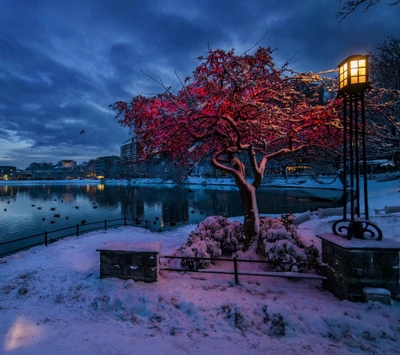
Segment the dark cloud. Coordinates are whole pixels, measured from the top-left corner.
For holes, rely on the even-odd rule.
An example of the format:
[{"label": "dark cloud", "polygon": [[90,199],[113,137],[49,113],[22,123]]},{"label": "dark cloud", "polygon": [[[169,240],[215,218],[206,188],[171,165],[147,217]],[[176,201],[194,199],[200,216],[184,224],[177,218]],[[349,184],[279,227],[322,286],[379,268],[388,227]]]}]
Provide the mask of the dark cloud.
[{"label": "dark cloud", "polygon": [[[257,0],[152,0],[148,1],[108,0],[71,0],[67,1],[39,0],[1,0],[0,6],[0,165],[13,164],[23,168],[33,161],[57,161],[68,157],[80,161],[103,155],[118,154],[120,143],[128,138],[128,130],[119,126],[109,105],[118,100],[128,100],[136,94],[155,94],[162,89],[151,77],[162,80],[166,85],[177,85],[176,73],[183,78],[191,74],[196,65],[196,58],[207,50],[208,46],[212,48],[234,49],[240,54],[258,42],[266,34],[259,45],[276,48],[275,59],[278,64],[291,59],[296,70],[315,71],[334,68],[344,57],[358,52],[365,53],[379,47],[388,36],[400,34],[400,6],[390,7],[382,3],[365,13],[360,9],[339,23],[334,14],[341,8],[338,2],[330,0],[271,0],[267,1]],[[84,128],[85,134],[78,134]]]}]

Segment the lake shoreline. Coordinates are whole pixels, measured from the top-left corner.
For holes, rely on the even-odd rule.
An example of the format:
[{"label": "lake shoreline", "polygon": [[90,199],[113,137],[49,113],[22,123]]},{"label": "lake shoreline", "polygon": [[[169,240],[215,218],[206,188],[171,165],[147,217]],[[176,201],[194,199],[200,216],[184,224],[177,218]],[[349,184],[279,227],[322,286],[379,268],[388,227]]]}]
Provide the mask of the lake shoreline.
[{"label": "lake shoreline", "polygon": [[[189,178],[188,181],[183,184],[179,184],[171,180],[163,180],[159,178],[154,179],[146,178],[141,179],[137,179],[130,182],[127,180],[106,180],[103,185],[115,185],[132,186],[151,185],[174,186],[192,186],[211,187],[237,186],[234,179],[226,178],[218,178],[214,179],[208,178]],[[337,190],[342,190],[343,187],[339,180],[332,177],[325,177],[320,179],[327,182],[319,183],[307,176],[300,176],[298,177],[290,177],[286,179],[283,177],[267,177],[263,180],[269,180],[262,183],[259,187],[272,188],[299,188]],[[0,186],[5,186],[56,185],[96,185],[103,184],[99,179],[88,179],[86,180],[18,180],[0,181]]]}]

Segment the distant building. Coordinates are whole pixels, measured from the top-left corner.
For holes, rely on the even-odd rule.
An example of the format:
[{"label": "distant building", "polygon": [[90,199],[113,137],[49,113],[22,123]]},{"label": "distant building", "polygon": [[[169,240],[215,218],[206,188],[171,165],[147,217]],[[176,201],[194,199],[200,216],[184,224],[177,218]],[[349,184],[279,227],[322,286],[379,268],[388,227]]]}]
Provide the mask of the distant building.
[{"label": "distant building", "polygon": [[112,155],[114,156],[110,156],[98,157],[95,161],[95,169],[97,178],[101,179],[102,178],[114,179],[119,177],[120,175],[121,159],[119,156]]},{"label": "distant building", "polygon": [[121,162],[122,165],[127,164],[134,164],[137,162],[137,158],[138,144],[135,138],[132,138],[122,143],[120,150]]},{"label": "distant building", "polygon": [[84,179],[95,179],[96,177],[96,160],[94,159],[92,159],[87,162],[83,162],[80,167],[81,175]]},{"label": "distant building", "polygon": [[121,148],[120,147],[121,165],[121,177],[126,179],[142,177],[151,177],[150,168],[150,160],[144,162],[139,165],[138,162],[138,158],[139,144],[135,138],[132,138],[122,143]]},{"label": "distant building", "polygon": [[14,166],[0,166],[0,180],[15,180],[16,178],[16,167]]},{"label": "distant building", "polygon": [[77,162],[73,160],[60,160],[57,165],[61,167],[61,168],[65,168],[73,170],[76,169],[77,165]]}]

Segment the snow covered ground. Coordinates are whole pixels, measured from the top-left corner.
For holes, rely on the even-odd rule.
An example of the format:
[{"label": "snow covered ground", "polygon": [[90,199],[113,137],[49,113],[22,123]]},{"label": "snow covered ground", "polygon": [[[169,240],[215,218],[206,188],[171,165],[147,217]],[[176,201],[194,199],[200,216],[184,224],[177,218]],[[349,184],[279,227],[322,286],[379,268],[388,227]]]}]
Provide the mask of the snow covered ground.
[{"label": "snow covered ground", "polygon": [[[162,233],[155,233],[132,227],[89,233],[79,237],[70,237],[45,247],[41,246],[0,259],[0,353],[5,354],[256,354],[363,354],[398,354],[400,343],[400,303],[393,301],[390,306],[375,302],[357,303],[339,300],[330,293],[320,289],[321,282],[314,280],[291,281],[286,279],[249,276],[240,276],[240,285],[236,286],[231,275],[219,275],[164,272],[156,283],[149,284],[124,280],[99,278],[99,253],[95,251],[106,242],[161,242],[163,255],[170,255],[184,243],[194,225]],[[370,185],[370,208],[381,209],[386,205],[400,205],[399,181],[379,183],[372,181]],[[330,223],[335,217],[320,220],[315,214],[311,220],[300,225],[298,229],[301,239],[319,245],[315,232],[330,228]],[[382,228],[385,237],[400,241],[400,212],[389,215],[373,215],[372,219]]]}]

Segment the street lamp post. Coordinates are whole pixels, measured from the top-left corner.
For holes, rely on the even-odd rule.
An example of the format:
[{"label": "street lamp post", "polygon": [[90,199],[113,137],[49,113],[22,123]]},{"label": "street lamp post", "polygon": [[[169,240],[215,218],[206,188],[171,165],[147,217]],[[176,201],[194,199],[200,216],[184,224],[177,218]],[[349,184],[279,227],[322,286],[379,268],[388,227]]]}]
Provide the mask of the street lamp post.
[{"label": "street lamp post", "polygon": [[[365,101],[364,97],[365,91],[370,90],[368,60],[368,55],[352,55],[343,61],[338,65],[339,71],[339,85],[338,96],[342,97],[343,101],[343,163],[344,185],[344,195],[345,199],[342,219],[334,222],[332,229],[334,234],[352,239],[352,238],[382,240],[382,232],[378,226],[369,220],[366,151],[365,106]],[[364,213],[363,217],[361,216],[360,195],[360,160],[362,160],[364,184]],[[350,193],[350,220],[347,216],[347,205],[346,201],[348,192]],[[350,183],[347,187],[347,180],[348,176]]]}]

